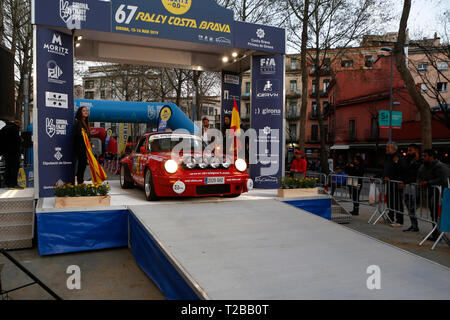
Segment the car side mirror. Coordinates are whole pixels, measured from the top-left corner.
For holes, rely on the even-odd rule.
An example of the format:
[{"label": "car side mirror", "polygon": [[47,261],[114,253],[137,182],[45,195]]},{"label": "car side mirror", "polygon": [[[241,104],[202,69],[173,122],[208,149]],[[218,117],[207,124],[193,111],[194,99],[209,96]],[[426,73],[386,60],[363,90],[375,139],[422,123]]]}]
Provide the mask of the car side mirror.
[{"label": "car side mirror", "polygon": [[145,146],[141,146],[140,148],[140,152],[141,154],[145,154],[146,153],[146,149]]}]

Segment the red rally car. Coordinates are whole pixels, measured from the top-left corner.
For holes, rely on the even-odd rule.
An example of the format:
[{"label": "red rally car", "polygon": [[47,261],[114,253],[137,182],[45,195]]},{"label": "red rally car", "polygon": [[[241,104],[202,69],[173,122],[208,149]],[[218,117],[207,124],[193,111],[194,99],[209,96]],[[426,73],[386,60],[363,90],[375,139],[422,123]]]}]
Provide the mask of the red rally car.
[{"label": "red rally car", "polygon": [[121,188],[130,188],[136,185],[143,187],[147,200],[156,200],[160,197],[187,197],[222,196],[237,197],[253,188],[253,182],[247,173],[247,163],[242,159],[236,159],[233,164],[232,157],[212,154],[209,152],[203,152],[205,145],[200,137],[194,135],[166,132],[162,133],[150,133],[141,137],[132,153],[121,160],[120,177]]}]

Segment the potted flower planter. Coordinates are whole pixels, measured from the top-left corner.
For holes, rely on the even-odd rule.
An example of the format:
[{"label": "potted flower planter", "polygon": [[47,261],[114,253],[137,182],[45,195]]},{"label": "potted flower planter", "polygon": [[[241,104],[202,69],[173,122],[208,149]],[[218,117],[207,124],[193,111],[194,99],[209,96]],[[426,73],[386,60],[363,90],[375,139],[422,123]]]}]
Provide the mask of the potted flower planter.
[{"label": "potted flower planter", "polygon": [[81,207],[105,207],[110,206],[110,196],[88,196],[84,197],[55,197],[55,208]]},{"label": "potted flower planter", "polygon": [[305,188],[285,189],[278,189],[278,197],[282,198],[303,197],[314,196],[318,195],[318,188],[316,187],[314,188]]}]

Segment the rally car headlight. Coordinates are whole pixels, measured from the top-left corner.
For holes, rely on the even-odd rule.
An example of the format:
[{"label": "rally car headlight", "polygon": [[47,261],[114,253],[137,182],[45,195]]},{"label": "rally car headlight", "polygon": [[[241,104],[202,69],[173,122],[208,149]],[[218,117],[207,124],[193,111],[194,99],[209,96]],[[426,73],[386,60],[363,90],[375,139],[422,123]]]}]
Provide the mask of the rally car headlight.
[{"label": "rally car headlight", "polygon": [[222,162],[222,166],[226,169],[227,169],[232,165],[228,162],[224,162],[223,164]]},{"label": "rally car headlight", "polygon": [[164,165],[166,171],[171,174],[175,173],[178,169],[178,165],[176,161],[171,159],[169,160],[167,160]]},{"label": "rally car headlight", "polygon": [[206,169],[208,166],[208,164],[203,162],[199,164],[199,167],[202,169]]},{"label": "rally car headlight", "polygon": [[241,159],[237,159],[235,162],[235,166],[238,171],[242,172],[246,171],[247,167],[247,162],[246,164],[245,160]]}]

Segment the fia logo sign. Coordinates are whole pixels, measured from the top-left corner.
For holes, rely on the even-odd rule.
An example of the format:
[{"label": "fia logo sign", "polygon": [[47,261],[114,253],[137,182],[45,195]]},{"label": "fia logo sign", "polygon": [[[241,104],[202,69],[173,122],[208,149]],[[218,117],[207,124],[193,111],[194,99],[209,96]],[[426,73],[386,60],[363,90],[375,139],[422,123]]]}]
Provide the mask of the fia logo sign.
[{"label": "fia logo sign", "polygon": [[260,70],[261,74],[275,74],[276,72],[276,63],[274,58],[262,58],[260,61]]}]

